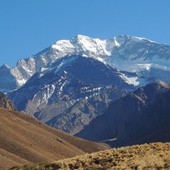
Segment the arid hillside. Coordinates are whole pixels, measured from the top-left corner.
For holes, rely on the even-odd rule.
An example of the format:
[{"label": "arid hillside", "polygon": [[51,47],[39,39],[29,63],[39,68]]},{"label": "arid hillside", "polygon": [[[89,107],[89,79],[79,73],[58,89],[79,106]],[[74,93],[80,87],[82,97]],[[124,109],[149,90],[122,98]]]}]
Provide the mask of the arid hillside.
[{"label": "arid hillside", "polygon": [[34,163],[46,161],[52,161],[66,158],[71,157],[78,155],[106,149],[107,147],[103,145],[87,141],[84,140],[53,129],[37,121],[32,118],[27,116],[22,113],[12,111],[0,108],[0,170],[8,169],[14,166],[22,166],[22,165]]},{"label": "arid hillside", "polygon": [[60,169],[73,170],[77,169],[90,170],[103,170],[107,169],[122,170],[138,170],[136,169],[145,170],[165,170],[169,170],[170,168],[170,143],[152,143],[150,144],[136,145],[128,147],[124,147],[117,149],[112,149],[84,155],[58,161],[50,163],[46,163],[38,164],[31,166],[24,166],[23,168],[19,168],[15,167],[11,169],[13,170],[55,170]]}]

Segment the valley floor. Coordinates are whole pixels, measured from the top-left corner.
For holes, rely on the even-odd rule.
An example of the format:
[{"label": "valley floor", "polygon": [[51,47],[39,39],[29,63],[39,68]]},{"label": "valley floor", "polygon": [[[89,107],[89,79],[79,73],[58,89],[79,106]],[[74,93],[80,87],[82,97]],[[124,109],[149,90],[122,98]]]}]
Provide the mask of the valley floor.
[{"label": "valley floor", "polygon": [[111,169],[118,170],[122,170],[135,169],[133,170],[142,169],[146,169],[144,170],[153,169],[170,169],[170,142],[166,143],[155,143],[139,145],[136,145],[128,147],[124,147],[116,149],[111,149],[90,154],[86,154],[84,155],[66,159],[50,163],[35,164],[31,166],[25,166],[21,168],[17,167],[12,168],[12,170],[49,170],[64,169],[68,170],[71,169],[98,170]]}]

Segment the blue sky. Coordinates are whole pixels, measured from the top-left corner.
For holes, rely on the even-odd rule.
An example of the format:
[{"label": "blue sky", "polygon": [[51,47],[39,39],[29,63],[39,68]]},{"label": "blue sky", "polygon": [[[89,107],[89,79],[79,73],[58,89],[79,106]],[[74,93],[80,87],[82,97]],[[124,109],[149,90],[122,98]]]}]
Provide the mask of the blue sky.
[{"label": "blue sky", "polygon": [[170,0],[83,0],[9,0],[0,0],[0,65],[7,64],[14,66],[18,59],[25,58],[35,54],[47,47],[59,39],[69,39],[74,37],[78,34],[83,34],[94,37],[103,38],[111,38],[121,34],[125,34],[145,37],[161,43],[170,44]]}]

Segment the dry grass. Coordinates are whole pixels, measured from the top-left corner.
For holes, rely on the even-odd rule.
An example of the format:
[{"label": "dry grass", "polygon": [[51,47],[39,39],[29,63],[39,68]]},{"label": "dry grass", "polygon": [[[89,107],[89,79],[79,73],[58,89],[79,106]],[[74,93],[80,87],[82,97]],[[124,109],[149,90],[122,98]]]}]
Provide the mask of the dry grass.
[{"label": "dry grass", "polygon": [[152,144],[137,145],[129,147],[125,147],[117,149],[112,149],[84,155],[58,161],[50,163],[42,164],[37,164],[31,167],[27,166],[20,168],[13,168],[13,170],[57,170],[55,169],[73,170],[77,169],[82,170],[104,170],[108,169],[121,170],[126,170],[130,169],[137,170],[151,170],[170,169],[170,143],[150,143]]}]

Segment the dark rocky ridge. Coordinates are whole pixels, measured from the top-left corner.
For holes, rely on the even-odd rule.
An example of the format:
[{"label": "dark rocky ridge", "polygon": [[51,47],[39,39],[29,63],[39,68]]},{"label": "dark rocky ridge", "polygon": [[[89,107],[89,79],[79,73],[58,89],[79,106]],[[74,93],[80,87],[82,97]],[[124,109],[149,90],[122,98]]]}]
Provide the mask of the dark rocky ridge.
[{"label": "dark rocky ridge", "polygon": [[163,141],[161,142],[170,141],[170,107],[169,103],[170,99],[170,85],[162,82],[156,82],[140,88],[134,92],[128,94],[127,96],[123,97],[116,101],[111,103],[105,113],[92,121],[88,127],[84,128],[81,132],[76,135],[78,136],[87,139],[95,141],[104,141],[112,146],[120,146],[136,144],[150,142]]}]

